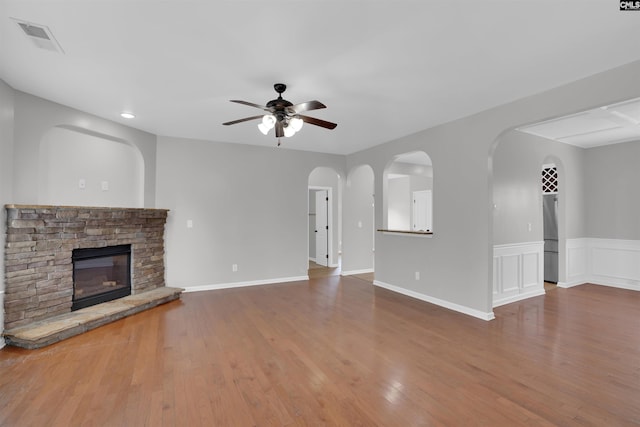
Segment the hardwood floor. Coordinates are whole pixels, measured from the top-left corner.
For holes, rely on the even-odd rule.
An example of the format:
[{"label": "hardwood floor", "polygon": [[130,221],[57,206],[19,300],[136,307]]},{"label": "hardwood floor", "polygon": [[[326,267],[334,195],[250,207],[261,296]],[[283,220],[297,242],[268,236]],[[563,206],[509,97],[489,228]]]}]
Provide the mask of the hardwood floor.
[{"label": "hardwood floor", "polygon": [[341,274],[341,269],[340,265],[337,267],[326,267],[318,264],[312,261],[309,261],[308,275],[310,279],[314,279],[321,278],[329,276],[335,276]]},{"label": "hardwood floor", "polygon": [[543,296],[496,308],[496,320],[485,322],[375,287],[361,278],[333,276],[308,281],[185,294],[177,301],[152,309],[40,350],[28,350],[6,347],[0,351],[0,425],[7,426],[255,426],[319,425],[348,426],[486,425],[491,426],[619,426],[640,424],[640,292],[589,285],[554,290]]}]

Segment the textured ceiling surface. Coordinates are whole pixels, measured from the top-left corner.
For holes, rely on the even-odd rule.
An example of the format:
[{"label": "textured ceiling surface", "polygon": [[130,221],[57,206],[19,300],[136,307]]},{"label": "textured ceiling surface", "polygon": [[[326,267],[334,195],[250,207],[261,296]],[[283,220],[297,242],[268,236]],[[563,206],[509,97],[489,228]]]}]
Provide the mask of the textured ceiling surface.
[{"label": "textured ceiling surface", "polygon": [[[272,85],[280,81],[289,85],[284,97],[295,104],[317,98],[329,107],[307,115],[338,123],[335,131],[307,125],[295,136],[282,141],[285,148],[347,154],[539,92],[640,59],[640,51],[628,42],[640,39],[640,13],[621,12],[612,0],[508,0],[486,0],[471,2],[392,0],[251,0],[167,1],[133,0],[34,1],[0,0],[0,78],[16,89],[159,135],[275,147],[276,137],[262,135],[253,121],[225,127],[222,122],[260,114],[260,110],[228,102],[232,98],[263,104],[276,96]],[[36,47],[20,28],[15,19],[47,26],[65,53],[60,53]],[[138,116],[127,122],[118,115],[125,109]]]}]

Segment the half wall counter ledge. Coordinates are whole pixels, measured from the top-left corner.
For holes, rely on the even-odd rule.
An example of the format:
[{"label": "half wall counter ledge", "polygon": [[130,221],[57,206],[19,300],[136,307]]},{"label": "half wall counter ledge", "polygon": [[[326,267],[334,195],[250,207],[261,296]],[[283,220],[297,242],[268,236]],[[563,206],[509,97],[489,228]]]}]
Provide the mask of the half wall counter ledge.
[{"label": "half wall counter ledge", "polygon": [[[36,348],[53,343],[138,312],[179,298],[183,289],[165,287],[164,235],[168,209],[69,206],[25,205],[4,205],[7,213],[5,254],[4,335],[8,344],[28,348]],[[87,299],[88,293],[105,295]],[[77,282],[85,287],[77,287]]]},{"label": "half wall counter ledge", "polygon": [[418,236],[432,237],[434,232],[430,231],[419,231],[405,230],[383,229],[377,229],[378,232],[381,232],[387,234],[411,235]]}]

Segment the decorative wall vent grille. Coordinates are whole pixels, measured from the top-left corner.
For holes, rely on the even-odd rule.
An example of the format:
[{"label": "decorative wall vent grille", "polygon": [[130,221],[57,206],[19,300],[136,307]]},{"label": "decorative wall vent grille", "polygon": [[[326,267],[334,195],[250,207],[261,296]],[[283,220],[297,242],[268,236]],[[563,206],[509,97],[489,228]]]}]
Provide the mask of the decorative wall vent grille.
[{"label": "decorative wall vent grille", "polygon": [[542,170],[542,190],[543,194],[554,194],[558,192],[558,177],[557,170],[555,166],[545,166]]}]

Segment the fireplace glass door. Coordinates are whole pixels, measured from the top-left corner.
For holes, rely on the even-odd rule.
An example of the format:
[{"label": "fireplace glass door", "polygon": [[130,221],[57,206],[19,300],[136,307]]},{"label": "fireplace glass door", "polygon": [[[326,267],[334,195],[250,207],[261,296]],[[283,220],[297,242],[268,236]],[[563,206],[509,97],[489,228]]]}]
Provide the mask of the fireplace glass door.
[{"label": "fireplace glass door", "polygon": [[73,251],[73,269],[74,291],[72,310],[76,310],[82,308],[130,295],[131,291],[130,279],[131,263],[130,259],[131,253],[131,245],[120,245],[102,248],[78,249]]}]

